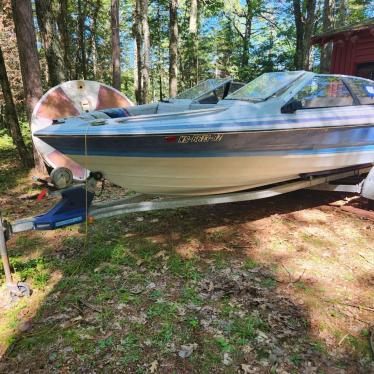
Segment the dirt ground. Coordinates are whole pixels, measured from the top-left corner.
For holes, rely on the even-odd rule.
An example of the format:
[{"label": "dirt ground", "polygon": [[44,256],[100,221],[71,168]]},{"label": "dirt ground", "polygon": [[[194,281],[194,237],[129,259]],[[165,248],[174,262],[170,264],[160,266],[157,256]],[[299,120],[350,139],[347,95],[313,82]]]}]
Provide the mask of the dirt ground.
[{"label": "dirt ground", "polygon": [[[12,266],[17,279],[29,282],[34,291],[31,297],[9,305],[3,286],[0,304],[0,373],[111,373],[353,373],[374,373],[373,353],[370,346],[371,329],[374,324],[374,222],[343,210],[342,205],[362,204],[360,200],[342,195],[312,191],[300,191],[274,198],[257,201],[138,214],[97,222],[89,226],[88,232],[76,226],[51,232],[33,232],[14,236],[8,243]],[[8,149],[0,153],[0,200],[2,214],[12,219],[42,211],[51,202],[37,202],[23,195],[35,195],[26,171],[19,170]],[[109,194],[123,194],[116,189]]]}]

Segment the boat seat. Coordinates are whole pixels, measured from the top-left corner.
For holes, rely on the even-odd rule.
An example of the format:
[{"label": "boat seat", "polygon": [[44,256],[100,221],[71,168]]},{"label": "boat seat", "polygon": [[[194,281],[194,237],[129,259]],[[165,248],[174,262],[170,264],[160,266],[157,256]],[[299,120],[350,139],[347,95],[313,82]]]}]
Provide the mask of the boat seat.
[{"label": "boat seat", "polygon": [[110,108],[106,109],[100,110],[100,112],[104,113],[110,117],[111,118],[118,118],[129,117],[130,115],[126,108]]}]

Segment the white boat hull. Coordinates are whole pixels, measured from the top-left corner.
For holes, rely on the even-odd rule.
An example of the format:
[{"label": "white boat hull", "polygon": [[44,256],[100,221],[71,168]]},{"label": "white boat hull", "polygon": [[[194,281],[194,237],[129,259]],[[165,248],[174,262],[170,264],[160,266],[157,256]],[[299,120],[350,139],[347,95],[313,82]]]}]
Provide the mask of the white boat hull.
[{"label": "white boat hull", "polygon": [[204,157],[200,158],[180,157],[175,158],[157,157],[128,157],[67,155],[83,166],[93,171],[99,171],[103,173],[104,177],[113,183],[137,192],[158,195],[207,195],[233,192],[299,178],[300,174],[318,172],[374,162],[374,150],[365,152],[327,153],[308,155],[288,155],[227,157]]}]

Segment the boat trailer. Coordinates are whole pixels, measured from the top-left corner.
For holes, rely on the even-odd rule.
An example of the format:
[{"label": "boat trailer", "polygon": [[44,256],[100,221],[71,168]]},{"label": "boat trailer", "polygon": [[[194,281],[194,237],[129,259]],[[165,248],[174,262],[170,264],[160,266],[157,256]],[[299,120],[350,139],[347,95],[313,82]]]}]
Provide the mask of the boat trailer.
[{"label": "boat trailer", "polygon": [[51,193],[61,195],[60,201],[50,210],[44,214],[11,222],[2,219],[0,214],[0,252],[4,270],[7,289],[12,300],[16,300],[20,297],[31,295],[30,287],[25,282],[15,282],[12,276],[6,243],[14,234],[34,230],[53,230],[87,221],[92,222],[98,219],[113,217],[129,213],[198,206],[247,201],[267,198],[302,189],[307,189],[342,192],[358,193],[370,201],[374,200],[374,164],[367,164],[357,167],[347,168],[318,173],[301,174],[299,179],[244,191],[217,195],[188,197],[157,197],[141,194],[137,194],[121,199],[98,203],[93,203],[98,176],[90,176],[85,183],[82,183]]}]

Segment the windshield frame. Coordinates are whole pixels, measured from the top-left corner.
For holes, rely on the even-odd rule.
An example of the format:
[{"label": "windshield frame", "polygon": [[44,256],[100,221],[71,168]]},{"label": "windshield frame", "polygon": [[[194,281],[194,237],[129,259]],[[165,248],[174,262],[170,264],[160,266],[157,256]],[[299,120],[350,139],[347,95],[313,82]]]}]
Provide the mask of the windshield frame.
[{"label": "windshield frame", "polygon": [[[174,97],[170,99],[177,100],[189,100],[196,101],[205,95],[216,90],[229,82],[233,81],[233,77],[229,77],[225,78],[210,78],[199,82],[198,84],[183,91]],[[183,98],[177,97],[183,94],[193,90],[194,89],[199,85],[209,81],[213,81],[215,80],[220,80],[220,82],[215,84],[216,83],[211,82],[211,87],[198,95],[199,96],[195,96],[192,98]]]},{"label": "windshield frame", "polygon": [[[259,76],[238,90],[231,94],[227,96],[224,100],[234,100],[252,102],[254,103],[266,101],[268,99],[277,95],[277,93],[281,91],[286,92],[289,87],[297,81],[304,77],[307,72],[302,70],[300,71],[296,71],[274,72],[270,72],[264,73]],[[291,73],[292,74],[288,74],[290,79],[286,80],[283,84],[275,85],[273,90],[267,93],[267,95],[263,97],[249,97],[247,98],[243,96],[241,97],[235,97],[241,91],[245,91],[246,88],[261,77],[272,74],[286,74]]]}]

